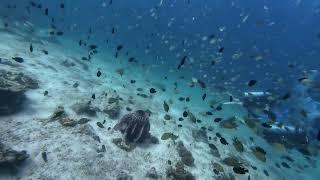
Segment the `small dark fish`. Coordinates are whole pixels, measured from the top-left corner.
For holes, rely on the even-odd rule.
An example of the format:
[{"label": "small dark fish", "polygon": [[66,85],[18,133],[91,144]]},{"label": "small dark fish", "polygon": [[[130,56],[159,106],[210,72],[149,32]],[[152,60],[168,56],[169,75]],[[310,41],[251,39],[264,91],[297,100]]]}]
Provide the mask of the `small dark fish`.
[{"label": "small dark fish", "polygon": [[186,99],[186,102],[189,102],[190,100],[190,98],[188,96]]},{"label": "small dark fish", "polygon": [[117,51],[119,51],[124,48],[123,47],[122,45],[118,45],[117,47]]},{"label": "small dark fish", "polygon": [[13,60],[19,63],[25,62],[24,61],[24,59],[20,57],[12,57]]},{"label": "small dark fish", "polygon": [[165,111],[168,112],[169,110],[169,106],[166,101],[164,101],[163,106]]},{"label": "small dark fish", "polygon": [[113,35],[115,32],[115,28],[113,27],[111,32],[112,32]]},{"label": "small dark fish", "polygon": [[230,96],[229,99],[230,102],[233,102],[233,96]]},{"label": "small dark fish", "polygon": [[30,5],[33,7],[36,7],[36,3],[32,1],[30,1]]},{"label": "small dark fish", "polygon": [[226,139],[222,137],[221,136],[220,141],[223,145],[228,145],[229,144],[226,140]]},{"label": "small dark fish", "polygon": [[61,3],[60,6],[61,10],[62,9],[65,7],[64,3]]},{"label": "small dark fish", "polygon": [[219,139],[220,138],[222,137],[220,133],[216,133],[216,135]]},{"label": "small dark fish", "polygon": [[154,94],[154,93],[158,92],[153,88],[150,88],[150,93]]},{"label": "small dark fish", "polygon": [[250,80],[247,84],[249,87],[253,86],[258,82],[255,80]]},{"label": "small dark fish", "polygon": [[48,15],[48,8],[46,8],[45,11],[45,15]]},{"label": "small dark fish", "polygon": [[85,61],[89,60],[87,57],[83,57],[80,59],[85,60],[87,60]]},{"label": "small dark fish", "polygon": [[218,111],[221,111],[222,109],[222,105],[220,105],[216,107],[217,112]]},{"label": "small dark fish", "polygon": [[286,168],[290,168],[290,167],[286,162],[282,162],[281,165]]},{"label": "small dark fish", "polygon": [[132,62],[136,59],[134,57],[130,57],[128,61],[128,62]]},{"label": "small dark fish", "polygon": [[204,93],[202,97],[203,102],[204,101],[206,97],[206,93]]},{"label": "small dark fish", "polygon": [[73,84],[73,87],[76,88],[79,86],[79,83],[77,82]]},{"label": "small dark fish", "polygon": [[211,115],[209,116],[213,115],[213,113],[209,111],[208,112],[207,110],[206,115]]},{"label": "small dark fish", "polygon": [[40,50],[46,55],[48,55],[48,51],[44,50]]},{"label": "small dark fish", "polygon": [[291,94],[289,92],[287,93],[281,97],[282,100],[286,100],[290,98],[291,96]]},{"label": "small dark fish", "polygon": [[97,122],[96,125],[100,128],[104,128],[103,124],[101,122]]},{"label": "small dark fish", "polygon": [[187,117],[188,116],[188,112],[186,111],[183,112],[183,117]]},{"label": "small dark fish", "polygon": [[306,77],[302,77],[297,80],[300,82],[302,82],[304,80],[309,79]]},{"label": "small dark fish", "polygon": [[181,60],[179,66],[178,64],[178,68],[176,69],[180,69],[185,63],[187,56],[184,56]]},{"label": "small dark fish", "polygon": [[267,111],[269,112],[266,114],[268,114],[268,118],[273,122],[275,122],[277,118],[276,114],[271,111]]},{"label": "small dark fish", "polygon": [[79,46],[82,46],[82,40],[79,40],[79,44],[78,42]]},{"label": "small dark fish", "polygon": [[218,123],[218,122],[222,121],[222,118],[216,118],[215,117],[214,122]]},{"label": "small dark fish", "polygon": [[132,84],[136,83],[136,80],[131,80],[130,83]]},{"label": "small dark fish", "polygon": [[89,46],[90,50],[92,50],[97,49],[97,45],[91,45]]},{"label": "small dark fish", "polygon": [[273,127],[270,125],[270,124],[265,122],[265,123],[260,124],[264,127],[269,128]]},{"label": "small dark fish", "polygon": [[206,85],[203,81],[199,80],[198,81],[198,82],[200,86],[200,87],[205,89],[206,87]]},{"label": "small dark fish", "polygon": [[180,101],[184,101],[186,99],[183,97],[179,97],[178,101],[179,100]]},{"label": "small dark fish", "polygon": [[62,31],[58,31],[57,34],[58,36],[62,36],[64,33]]},{"label": "small dark fish", "polygon": [[320,130],[318,130],[317,139],[319,142],[320,140]]},{"label": "small dark fish", "polygon": [[44,161],[45,162],[47,162],[47,153],[46,152],[42,152],[41,154],[42,158]]},{"label": "small dark fish", "polygon": [[46,91],[48,90],[44,91],[44,96],[47,96],[48,95],[48,91]]},{"label": "small dark fish", "polygon": [[96,98],[95,94],[92,94],[92,99],[95,99]]},{"label": "small dark fish", "polygon": [[100,70],[98,70],[97,75],[97,77],[100,77],[102,74]]},{"label": "small dark fish", "polygon": [[238,174],[246,174],[248,171],[249,173],[248,169],[245,168],[240,166],[235,166],[234,168],[233,166],[233,171]]},{"label": "small dark fish", "polygon": [[[209,37],[210,40],[214,38],[215,38],[215,34],[211,34]],[[189,2],[190,2],[190,1],[189,0]]]},{"label": "small dark fish", "polygon": [[115,58],[118,58],[118,52],[115,53]]},{"label": "small dark fish", "polygon": [[49,33],[50,35],[54,35],[56,33],[54,31],[50,31]]},{"label": "small dark fish", "polygon": [[220,53],[224,53],[223,52],[225,48],[224,47],[220,47],[222,48],[219,48],[218,52]]},{"label": "small dark fish", "polygon": [[29,48],[30,50],[30,52],[33,52],[33,47],[31,43]]}]

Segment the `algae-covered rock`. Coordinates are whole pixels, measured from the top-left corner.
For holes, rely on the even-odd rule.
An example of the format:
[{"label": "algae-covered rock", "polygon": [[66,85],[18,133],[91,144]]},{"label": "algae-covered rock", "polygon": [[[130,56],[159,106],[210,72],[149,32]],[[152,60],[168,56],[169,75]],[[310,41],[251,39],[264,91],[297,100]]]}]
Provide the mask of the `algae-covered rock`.
[{"label": "algae-covered rock", "polygon": [[158,174],[155,167],[151,167],[150,170],[147,171],[146,176],[148,178],[152,179],[156,179],[160,178],[160,174],[159,176]]},{"label": "algae-covered rock", "polygon": [[193,137],[195,141],[207,143],[208,141],[207,131],[203,129],[193,129],[192,132],[192,137]]},{"label": "algae-covered rock", "polygon": [[193,166],[194,164],[194,159],[191,152],[185,147],[182,141],[179,141],[177,144],[177,145],[176,149],[180,157],[182,162],[186,165],[189,166]]},{"label": "algae-covered rock", "polygon": [[74,120],[70,118],[65,117],[67,118],[62,118],[59,120],[60,124],[66,127],[73,127],[77,125],[77,121]]},{"label": "algae-covered rock", "polygon": [[136,146],[134,144],[130,143],[128,143],[124,142],[122,138],[116,138],[112,140],[112,144],[113,143],[118,147],[123,150],[128,151],[126,152],[130,152],[134,149],[135,149]]},{"label": "algae-covered rock", "polygon": [[171,167],[167,169],[166,173],[167,177],[167,179],[172,180],[195,180],[196,178],[189,172],[184,169],[184,165],[183,162],[177,162],[175,169]]},{"label": "algae-covered rock", "polygon": [[17,151],[5,146],[0,141],[0,170],[8,170],[12,172],[16,172],[17,170],[17,166],[19,165],[26,160],[29,156],[26,151]]},{"label": "algae-covered rock", "polygon": [[79,115],[84,115],[92,117],[96,116],[96,112],[99,111],[101,111],[97,108],[92,106],[92,105],[91,101],[87,101],[89,102],[79,102],[73,105],[72,106],[73,111],[74,111]]}]

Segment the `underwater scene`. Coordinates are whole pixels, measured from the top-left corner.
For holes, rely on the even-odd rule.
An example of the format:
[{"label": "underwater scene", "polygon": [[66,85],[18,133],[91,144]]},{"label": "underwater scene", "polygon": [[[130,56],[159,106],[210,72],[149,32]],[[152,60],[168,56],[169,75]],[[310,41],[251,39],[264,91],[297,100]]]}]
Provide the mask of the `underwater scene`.
[{"label": "underwater scene", "polygon": [[314,0],[113,0],[0,0],[0,180],[216,180],[316,180],[320,178],[320,1]]}]

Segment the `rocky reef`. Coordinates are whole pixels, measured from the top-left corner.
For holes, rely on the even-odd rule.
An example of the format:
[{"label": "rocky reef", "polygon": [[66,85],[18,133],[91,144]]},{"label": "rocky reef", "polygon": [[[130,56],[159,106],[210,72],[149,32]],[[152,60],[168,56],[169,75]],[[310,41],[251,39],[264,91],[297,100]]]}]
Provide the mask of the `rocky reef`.
[{"label": "rocky reef", "polygon": [[194,164],[194,159],[191,153],[184,145],[182,141],[179,141],[177,144],[177,145],[176,149],[181,159],[181,160],[185,165],[189,166],[193,166]]},{"label": "rocky reef", "polygon": [[172,180],[194,180],[196,179],[191,173],[184,169],[184,163],[179,161],[179,163],[178,161],[175,168],[171,167],[166,171],[167,179]]},{"label": "rocky reef", "polygon": [[1,98],[0,105],[0,115],[8,115],[18,111],[21,107],[22,104],[25,97],[24,93],[29,89],[34,89],[38,88],[38,84],[37,81],[36,81],[22,73],[13,72],[1,69],[0,72],[0,100]]},{"label": "rocky reef", "polygon": [[26,160],[29,156],[26,151],[17,151],[7,147],[5,147],[5,145],[0,142],[0,172],[3,171],[7,171],[11,173],[15,173],[17,170],[17,166],[19,165]]}]

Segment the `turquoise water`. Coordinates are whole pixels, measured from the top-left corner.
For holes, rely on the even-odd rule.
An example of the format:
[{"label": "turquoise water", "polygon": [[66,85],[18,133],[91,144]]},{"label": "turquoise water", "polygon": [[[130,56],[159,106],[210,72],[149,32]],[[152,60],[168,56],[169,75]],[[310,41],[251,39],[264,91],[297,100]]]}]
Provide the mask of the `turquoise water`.
[{"label": "turquoise water", "polygon": [[320,82],[319,63],[319,32],[320,4],[316,1],[285,1],[281,2],[267,1],[219,1],[194,0],[172,1],[165,0],[135,1],[120,0],[78,1],[3,1],[0,6],[0,179],[177,179],[319,179],[320,108],[319,97]]}]

